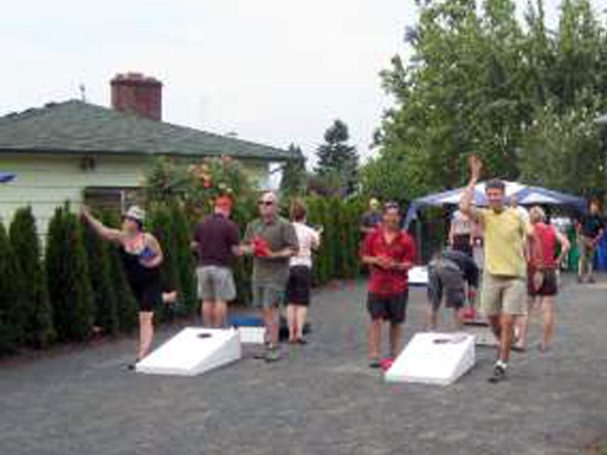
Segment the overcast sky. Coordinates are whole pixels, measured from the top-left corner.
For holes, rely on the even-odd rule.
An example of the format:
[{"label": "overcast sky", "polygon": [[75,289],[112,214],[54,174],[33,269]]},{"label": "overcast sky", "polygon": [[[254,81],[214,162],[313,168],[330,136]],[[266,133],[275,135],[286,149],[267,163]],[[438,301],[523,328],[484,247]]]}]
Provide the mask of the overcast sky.
[{"label": "overcast sky", "polygon": [[[20,0],[3,6],[0,28],[0,54],[2,58],[2,74],[0,88],[0,115],[56,101],[79,97],[78,84],[85,84],[87,101],[106,106],[110,103],[109,80],[118,72],[134,71],[157,77],[164,82],[163,118],[167,121],[220,133],[236,132],[241,138],[281,147],[295,141],[310,157],[321,140],[323,132],[335,118],[341,118],[349,125],[353,142],[363,157],[368,156],[371,136],[390,100],[382,91],[378,74],[396,53],[408,55],[402,39],[405,26],[415,24],[416,12],[413,0],[55,0]],[[555,22],[559,0],[546,0],[549,21]],[[593,0],[598,10],[607,9],[607,0]]]}]

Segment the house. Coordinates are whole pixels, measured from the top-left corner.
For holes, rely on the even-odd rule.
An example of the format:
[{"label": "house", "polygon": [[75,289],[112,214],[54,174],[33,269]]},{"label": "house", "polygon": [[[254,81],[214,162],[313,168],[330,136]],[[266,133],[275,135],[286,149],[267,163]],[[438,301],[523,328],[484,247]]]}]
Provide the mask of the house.
[{"label": "house", "polygon": [[289,151],[164,122],[161,119],[162,84],[155,79],[136,73],[116,76],[111,82],[112,109],[77,100],[55,103],[0,117],[0,170],[17,174],[15,181],[0,187],[0,216],[4,222],[9,222],[17,208],[30,204],[39,224],[40,233],[44,234],[49,220],[57,206],[69,200],[76,208],[83,200],[109,203],[124,208],[134,197],[153,158],[166,155],[183,164],[199,161],[202,157],[228,155],[240,160],[262,187],[268,184],[271,164],[299,158]]}]

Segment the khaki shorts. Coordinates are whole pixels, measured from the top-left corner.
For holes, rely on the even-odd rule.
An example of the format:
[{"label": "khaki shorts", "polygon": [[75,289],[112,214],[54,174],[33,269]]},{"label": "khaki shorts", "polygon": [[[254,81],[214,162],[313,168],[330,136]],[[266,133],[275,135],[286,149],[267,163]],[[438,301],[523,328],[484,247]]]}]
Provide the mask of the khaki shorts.
[{"label": "khaki shorts", "polygon": [[231,270],[227,267],[209,266],[197,267],[198,291],[198,297],[204,301],[221,301],[228,302],[234,300],[236,296],[235,286]]},{"label": "khaki shorts", "polygon": [[481,293],[481,310],[487,316],[492,316],[501,314],[518,315],[523,315],[527,313],[527,291],[526,280],[521,277],[505,277],[497,276],[485,273],[483,277],[483,283]]}]

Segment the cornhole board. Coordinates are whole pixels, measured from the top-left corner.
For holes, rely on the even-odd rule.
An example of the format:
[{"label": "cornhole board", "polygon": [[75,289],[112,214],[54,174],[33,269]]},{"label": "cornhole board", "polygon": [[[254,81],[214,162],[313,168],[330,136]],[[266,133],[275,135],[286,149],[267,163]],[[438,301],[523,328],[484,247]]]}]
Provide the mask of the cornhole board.
[{"label": "cornhole board", "polygon": [[426,332],[416,334],[387,371],[384,378],[388,382],[404,382],[446,385],[451,384],[468,371],[475,364],[475,349],[474,336],[464,333],[438,333]]},{"label": "cornhole board", "polygon": [[136,364],[135,370],[140,373],[170,375],[194,376],[211,370],[235,361],[241,359],[241,344],[238,332],[233,329],[210,329],[194,327],[187,327],[142,360]]},{"label": "cornhole board", "polygon": [[421,266],[415,266],[408,271],[408,279],[409,285],[414,286],[428,286],[428,272],[427,267]]}]

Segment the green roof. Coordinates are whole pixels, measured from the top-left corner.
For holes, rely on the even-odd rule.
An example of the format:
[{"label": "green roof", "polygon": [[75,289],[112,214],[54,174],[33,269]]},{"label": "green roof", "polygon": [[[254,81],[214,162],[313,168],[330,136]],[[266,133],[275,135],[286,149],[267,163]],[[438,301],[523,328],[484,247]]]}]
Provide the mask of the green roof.
[{"label": "green roof", "polygon": [[0,117],[0,152],[23,153],[125,154],[203,156],[228,155],[238,158],[262,159],[272,161],[284,161],[298,158],[295,154],[289,151],[195,129],[152,120],[133,114],[120,112],[103,107],[76,100],[71,100],[60,103],[49,103],[41,108],[34,108]]}]

